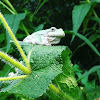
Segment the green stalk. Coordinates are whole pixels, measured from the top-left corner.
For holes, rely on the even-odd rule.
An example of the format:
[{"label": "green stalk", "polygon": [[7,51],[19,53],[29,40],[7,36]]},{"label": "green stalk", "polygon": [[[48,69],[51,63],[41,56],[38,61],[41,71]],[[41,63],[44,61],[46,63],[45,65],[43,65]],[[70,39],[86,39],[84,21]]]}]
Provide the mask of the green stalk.
[{"label": "green stalk", "polygon": [[24,24],[21,22],[21,24],[23,28],[27,35],[28,37],[29,34]]},{"label": "green stalk", "polygon": [[20,75],[22,76],[10,77],[3,77],[1,78],[0,76],[0,81],[5,81],[18,79],[22,79],[28,77],[28,75]]},{"label": "green stalk", "polygon": [[89,3],[90,3],[90,0],[85,0]]},{"label": "green stalk", "polygon": [[[92,9],[94,16],[99,19],[99,18],[94,9]],[[99,26],[100,28],[100,22],[98,22]]]},{"label": "green stalk", "polygon": [[0,1],[1,6],[2,5],[13,14],[15,14],[15,12],[14,12],[8,7],[3,3]]},{"label": "green stalk", "polygon": [[92,10],[96,18],[99,18],[93,8]]},{"label": "green stalk", "polygon": [[[5,3],[12,9],[15,14],[17,14],[17,12],[9,1],[10,0],[4,0]],[[21,22],[21,24],[23,28],[27,35],[28,37],[29,33],[26,28],[24,24]]]},{"label": "green stalk", "polygon": [[8,25],[6,21],[0,11],[0,18],[1,20],[8,32],[11,37],[16,45],[21,55],[25,62],[27,67],[30,68],[30,65],[24,53],[17,40],[12,31]]},{"label": "green stalk", "polygon": [[30,74],[31,71],[26,67],[25,66],[21,64],[17,61],[14,59],[10,57],[6,54],[0,51],[0,58],[8,62],[14,66],[18,68],[24,72],[24,73],[29,74]]},{"label": "green stalk", "polygon": [[9,1],[10,0],[4,0],[5,3],[16,13],[17,13],[13,6],[12,5]]},{"label": "green stalk", "polygon": [[62,92],[56,87],[52,84],[50,84],[49,87],[49,89],[61,97],[65,99],[63,100],[73,100],[73,99],[64,93]]}]

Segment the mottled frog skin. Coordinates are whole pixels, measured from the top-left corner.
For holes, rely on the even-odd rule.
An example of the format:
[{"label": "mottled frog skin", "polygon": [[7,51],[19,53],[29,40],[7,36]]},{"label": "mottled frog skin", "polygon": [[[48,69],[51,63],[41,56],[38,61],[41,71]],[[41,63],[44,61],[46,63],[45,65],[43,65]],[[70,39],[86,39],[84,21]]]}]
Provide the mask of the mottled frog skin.
[{"label": "mottled frog skin", "polygon": [[58,44],[60,42],[61,38],[65,36],[65,34],[62,28],[56,29],[58,28],[52,27],[49,29],[38,31],[34,33],[33,33],[25,38],[23,41],[29,43],[33,44],[46,45],[51,46],[53,44]]}]

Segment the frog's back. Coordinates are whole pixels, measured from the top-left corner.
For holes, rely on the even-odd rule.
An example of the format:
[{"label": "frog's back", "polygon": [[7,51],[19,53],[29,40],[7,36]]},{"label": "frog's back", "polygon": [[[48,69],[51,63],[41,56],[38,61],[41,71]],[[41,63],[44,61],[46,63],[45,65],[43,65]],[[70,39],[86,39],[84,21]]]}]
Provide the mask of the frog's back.
[{"label": "frog's back", "polygon": [[22,41],[29,43],[36,44],[36,40],[37,42],[35,35],[36,34],[32,35],[34,34],[30,35],[29,35]]}]

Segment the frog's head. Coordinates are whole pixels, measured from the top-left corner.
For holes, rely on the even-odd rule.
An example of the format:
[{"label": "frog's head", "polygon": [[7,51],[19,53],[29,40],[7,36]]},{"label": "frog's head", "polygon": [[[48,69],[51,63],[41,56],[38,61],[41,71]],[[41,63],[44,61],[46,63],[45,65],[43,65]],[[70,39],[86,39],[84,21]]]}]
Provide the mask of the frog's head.
[{"label": "frog's head", "polygon": [[65,35],[65,34],[62,28],[56,29],[58,28],[52,27],[48,30],[47,35],[47,36],[54,37],[64,37]]},{"label": "frog's head", "polygon": [[45,32],[41,32],[40,35],[43,35],[49,37],[64,37],[65,35],[65,34],[62,28],[56,29],[58,28],[52,27],[50,29],[42,30]]},{"label": "frog's head", "polygon": [[44,30],[44,32],[41,32],[40,35],[46,37],[49,44],[56,44],[60,42],[61,38],[65,36],[65,34],[62,28],[56,29],[58,28],[52,27],[49,29]]}]

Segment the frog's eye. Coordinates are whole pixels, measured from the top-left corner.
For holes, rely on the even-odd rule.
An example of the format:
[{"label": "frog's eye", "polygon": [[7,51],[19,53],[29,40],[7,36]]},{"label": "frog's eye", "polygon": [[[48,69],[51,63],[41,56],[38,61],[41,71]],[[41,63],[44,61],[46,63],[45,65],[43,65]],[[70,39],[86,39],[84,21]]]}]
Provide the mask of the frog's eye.
[{"label": "frog's eye", "polygon": [[55,27],[51,27],[51,31],[53,32],[57,30],[56,29]]}]

